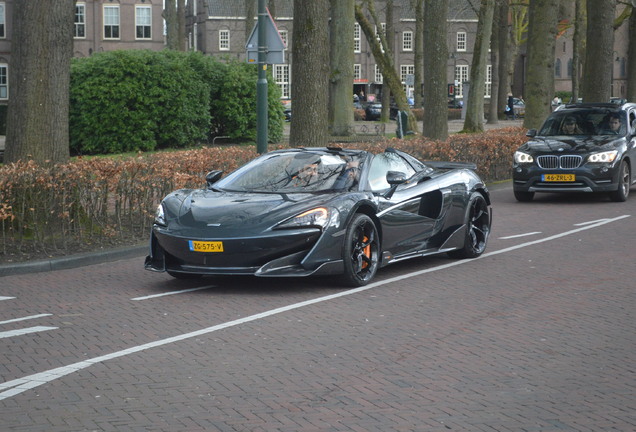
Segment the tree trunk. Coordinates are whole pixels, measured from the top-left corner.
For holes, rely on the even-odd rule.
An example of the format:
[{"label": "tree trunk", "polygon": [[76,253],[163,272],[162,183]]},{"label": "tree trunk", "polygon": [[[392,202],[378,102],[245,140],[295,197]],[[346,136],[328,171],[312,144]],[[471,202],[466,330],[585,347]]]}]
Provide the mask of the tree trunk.
[{"label": "tree trunk", "polygon": [[177,50],[179,49],[179,40],[177,36],[179,32],[179,25],[177,15],[177,0],[165,0],[165,8],[163,12],[163,17],[165,21],[166,29],[166,45],[168,49]]},{"label": "tree trunk", "polygon": [[499,55],[498,74],[499,78],[496,104],[497,106],[498,116],[503,115],[504,109],[507,103],[507,94],[512,92],[511,83],[511,71],[514,70],[512,66],[516,53],[516,46],[513,42],[512,24],[509,17],[510,10],[508,0],[501,0],[498,15],[499,25],[497,32]]},{"label": "tree trunk", "polygon": [[416,108],[420,108],[423,106],[422,95],[423,71],[423,63],[424,59],[423,48],[424,23],[423,8],[423,0],[411,0],[414,3],[413,8],[416,14],[415,18],[416,22],[415,26],[414,45],[414,81],[415,85],[414,94],[414,104]]},{"label": "tree trunk", "polygon": [[6,162],[15,162],[19,160],[34,160],[39,163],[56,163],[66,162],[69,157],[69,107],[70,63],[73,51],[74,0],[60,0],[52,2],[48,0],[14,1],[13,22],[13,40],[20,42],[13,45],[10,81],[11,97],[8,105],[6,146],[4,158]]},{"label": "tree trunk", "polygon": [[484,100],[486,69],[494,11],[494,0],[481,0],[475,44],[470,74],[470,89],[466,109],[466,116],[464,124],[464,131],[469,132],[484,132]]},{"label": "tree trunk", "polygon": [[177,16],[178,30],[177,34],[178,38],[177,43],[178,49],[183,52],[186,51],[186,40],[187,42],[186,33],[186,20],[185,18],[187,10],[186,9],[185,0],[177,0]]},{"label": "tree trunk", "polygon": [[246,18],[244,40],[248,41],[252,31],[255,25],[256,9],[256,0],[245,0],[245,16]]},{"label": "tree trunk", "polygon": [[581,64],[583,63],[581,58],[584,53],[586,28],[586,11],[583,4],[584,0],[575,0],[575,25],[573,37],[572,77],[572,102],[576,103],[579,97]]},{"label": "tree trunk", "polygon": [[332,15],[330,40],[331,58],[331,69],[329,122],[331,126],[331,135],[346,136],[352,134],[353,115],[352,102],[354,50],[352,32],[355,23],[354,10],[354,0],[331,0],[331,11]]},{"label": "tree trunk", "polygon": [[555,48],[559,0],[533,0],[529,5],[528,53],[526,85],[526,105],[524,121],[524,127],[530,129],[539,127],[551,111],[551,102],[554,96],[554,70]]},{"label": "tree trunk", "polygon": [[502,6],[502,0],[496,0],[495,3],[492,26],[491,43],[491,51],[490,55],[491,59],[491,90],[487,124],[498,124],[499,118],[498,100],[499,72],[499,60],[500,50],[499,46],[500,40],[498,30],[501,26],[500,19],[501,19],[500,10]]},{"label": "tree trunk", "polygon": [[[418,127],[416,119],[407,102],[405,93],[400,78],[396,72],[392,55],[386,44],[386,39],[381,32],[382,47],[377,39],[373,26],[364,14],[360,4],[355,4],[355,14],[356,20],[360,25],[361,29],[364,33],[379,69],[383,76],[384,82],[389,88],[393,96],[398,109],[407,113],[408,121],[408,129],[414,132],[418,133]],[[379,27],[380,23],[372,7],[373,1],[368,4],[375,23]],[[384,47],[384,52],[381,51]]]},{"label": "tree trunk", "polygon": [[587,0],[587,14],[586,53],[581,85],[581,91],[584,102],[609,102],[612,92],[614,31],[613,26],[615,16],[616,0]]},{"label": "tree trunk", "polygon": [[636,9],[632,9],[632,13],[629,20],[629,35],[628,60],[627,70],[629,71],[627,79],[627,101],[636,101],[636,73],[633,72],[636,71]]},{"label": "tree trunk", "polygon": [[293,146],[306,147],[325,146],[328,140],[328,104],[329,94],[327,90],[329,85],[329,37],[328,33],[329,19],[329,0],[313,0],[309,2],[301,0],[294,0],[294,24],[292,34],[292,81],[293,118],[290,129],[290,142]]},{"label": "tree trunk", "polygon": [[423,101],[424,108],[423,135],[436,140],[444,140],[448,139],[448,134],[447,65],[448,54],[447,37],[448,0],[441,0],[426,3],[424,14],[424,30],[423,39],[424,59],[423,64],[424,68]]},{"label": "tree trunk", "polygon": [[[389,55],[393,56],[395,46],[394,42],[393,7],[393,0],[386,0],[385,19],[385,24],[386,28],[384,30],[376,22],[376,28],[378,32],[383,32],[385,41],[386,51]],[[391,93],[390,88],[383,87],[381,98],[382,107],[380,120],[383,122],[388,122],[390,117],[391,101]]]}]

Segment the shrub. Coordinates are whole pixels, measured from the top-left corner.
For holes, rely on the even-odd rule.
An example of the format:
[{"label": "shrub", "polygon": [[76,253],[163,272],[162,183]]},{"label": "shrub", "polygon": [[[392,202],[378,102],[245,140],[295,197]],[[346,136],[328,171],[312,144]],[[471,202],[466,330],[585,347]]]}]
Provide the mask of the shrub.
[{"label": "shrub", "polygon": [[141,50],[130,50],[99,53],[88,58],[73,59],[71,73],[70,139],[71,151],[77,154],[116,153],[172,147],[184,147],[205,139],[209,121],[209,85],[200,80],[184,58],[189,54],[164,51],[158,53]]},{"label": "shrub", "polygon": [[[41,167],[33,162],[8,164],[0,167],[0,263],[43,255],[59,255],[123,244],[136,244],[147,239],[156,206],[167,193],[180,188],[199,188],[205,185],[204,174],[213,169],[229,172],[257,156],[254,146],[227,146],[165,152],[126,158],[79,158],[69,163],[50,167]],[[406,151],[423,160],[443,160],[473,162],[477,164],[477,172],[488,182],[509,178],[512,154],[526,139],[523,128],[506,128],[478,134],[454,134],[446,141],[432,141],[421,136],[372,142],[348,143],[349,147],[381,152],[388,146]]]},{"label": "shrub", "polygon": [[[218,135],[229,136],[236,139],[253,140],[256,135],[256,66],[234,61],[223,62],[197,52],[128,50],[99,53],[87,58],[73,58],[71,72],[70,141],[72,154],[103,154],[189,147]],[[282,111],[279,101],[280,89],[269,78],[269,137],[272,142],[278,142],[283,134]]]}]

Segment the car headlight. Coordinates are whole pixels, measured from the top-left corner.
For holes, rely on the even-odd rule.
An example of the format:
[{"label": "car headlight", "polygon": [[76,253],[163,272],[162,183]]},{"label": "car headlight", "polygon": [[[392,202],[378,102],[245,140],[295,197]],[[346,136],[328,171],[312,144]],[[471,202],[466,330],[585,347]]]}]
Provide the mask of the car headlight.
[{"label": "car headlight", "polygon": [[339,215],[338,210],[330,210],[323,207],[319,207],[306,211],[291,218],[277,226],[277,228],[284,228],[307,227],[313,226],[323,228],[323,229],[333,224],[337,224]]},{"label": "car headlight", "polygon": [[592,163],[612,163],[616,158],[619,151],[613,150],[609,151],[598,153],[593,154],[589,156],[588,161]]},{"label": "car headlight", "polygon": [[530,155],[526,153],[518,151],[517,150],[514,154],[514,162],[522,164],[533,163],[533,157]]},{"label": "car headlight", "polygon": [[166,222],[163,206],[160,202],[156,210],[154,222],[157,224],[162,225],[167,225]]}]

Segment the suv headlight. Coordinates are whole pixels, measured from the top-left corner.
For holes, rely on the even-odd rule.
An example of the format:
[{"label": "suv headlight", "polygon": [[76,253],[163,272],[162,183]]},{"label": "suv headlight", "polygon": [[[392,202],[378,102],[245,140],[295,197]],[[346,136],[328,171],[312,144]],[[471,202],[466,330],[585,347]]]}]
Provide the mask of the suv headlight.
[{"label": "suv headlight", "polygon": [[613,150],[599,153],[591,154],[588,159],[588,162],[593,163],[613,163],[616,158],[619,151]]},{"label": "suv headlight", "polygon": [[533,157],[530,155],[526,153],[518,151],[517,150],[514,154],[514,160],[516,163],[523,164],[533,163]]}]

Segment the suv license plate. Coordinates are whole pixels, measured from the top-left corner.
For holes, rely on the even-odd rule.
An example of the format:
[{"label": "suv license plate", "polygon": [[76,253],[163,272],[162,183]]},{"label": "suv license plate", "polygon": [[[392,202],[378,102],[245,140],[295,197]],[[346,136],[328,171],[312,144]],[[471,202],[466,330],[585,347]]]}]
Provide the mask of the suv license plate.
[{"label": "suv license plate", "polygon": [[571,182],[575,181],[575,175],[573,174],[546,174],[542,175],[542,181],[549,182]]}]

